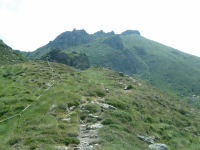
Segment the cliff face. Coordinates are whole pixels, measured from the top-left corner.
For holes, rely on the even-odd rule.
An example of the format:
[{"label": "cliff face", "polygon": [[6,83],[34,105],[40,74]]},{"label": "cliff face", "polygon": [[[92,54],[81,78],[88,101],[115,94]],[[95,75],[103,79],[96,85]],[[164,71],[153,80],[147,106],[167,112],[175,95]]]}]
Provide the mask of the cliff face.
[{"label": "cliff face", "polygon": [[72,66],[78,69],[86,69],[90,67],[90,66],[89,60],[86,54],[80,53],[80,54],[75,52],[69,53],[65,53],[58,49],[54,49],[54,50],[48,53],[40,59],[44,60],[48,60],[48,61],[60,63]]}]

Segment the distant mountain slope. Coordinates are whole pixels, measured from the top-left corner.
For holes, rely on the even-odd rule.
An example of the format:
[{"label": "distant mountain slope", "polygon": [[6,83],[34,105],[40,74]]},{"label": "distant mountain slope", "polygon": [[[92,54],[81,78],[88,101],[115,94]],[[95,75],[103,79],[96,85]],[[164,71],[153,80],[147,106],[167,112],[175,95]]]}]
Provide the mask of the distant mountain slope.
[{"label": "distant mountain slope", "polygon": [[86,69],[90,67],[89,59],[88,59],[87,55],[80,53],[80,54],[76,52],[69,53],[65,53],[59,49],[55,49],[53,50],[41,57],[41,59],[47,61],[47,60],[51,62],[55,62],[64,64],[75,67],[75,68],[80,69]]},{"label": "distant mountain slope", "polygon": [[0,41],[0,65],[9,64],[13,64],[25,61],[26,60],[20,53],[16,53],[18,52],[12,50],[12,48],[11,48],[5,44],[1,39]]},{"label": "distant mountain slope", "polygon": [[200,96],[200,58],[184,53],[172,48],[150,40],[145,38],[140,35],[139,31],[135,30],[128,30],[120,34],[114,34],[114,32],[106,33],[102,31],[93,34],[89,34],[82,30],[75,30],[71,32],[67,31],[58,36],[55,40],[31,53],[27,53],[27,57],[34,59],[39,58],[54,48],[59,48],[66,52],[71,52],[73,51],[85,53],[89,58],[91,65],[94,65],[106,67],[110,67],[117,71],[123,72],[127,74],[136,76],[142,79],[146,80],[153,85],[163,90],[179,96],[186,96],[195,94]]},{"label": "distant mountain slope", "polygon": [[179,100],[152,87],[134,78],[100,67],[93,67],[87,70],[81,71],[62,64],[40,61],[29,62],[13,65],[7,65],[0,67],[0,150],[32,150],[36,149],[47,150],[67,149],[72,150],[76,147],[76,149],[125,150],[146,150],[151,143],[164,143],[172,150],[198,150],[200,145],[200,120],[199,111],[186,105]]}]

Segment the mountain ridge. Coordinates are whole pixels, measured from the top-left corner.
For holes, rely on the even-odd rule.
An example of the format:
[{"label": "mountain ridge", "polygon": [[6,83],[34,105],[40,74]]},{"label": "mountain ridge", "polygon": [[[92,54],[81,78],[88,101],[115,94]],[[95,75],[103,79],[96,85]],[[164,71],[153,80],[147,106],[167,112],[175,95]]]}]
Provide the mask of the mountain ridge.
[{"label": "mountain ridge", "polygon": [[85,53],[88,57],[91,65],[95,66],[99,66],[108,67],[113,69],[119,72],[123,72],[129,75],[133,75],[143,80],[145,80],[158,88],[162,89],[162,90],[181,97],[190,96],[194,94],[199,96],[200,92],[200,79],[198,75],[200,72],[200,58],[179,51],[175,49],[145,38],[141,35],[139,31],[135,30],[129,30],[125,31],[120,34],[115,34],[114,32],[106,33],[102,30],[97,32],[93,34],[89,34],[84,30],[74,30],[65,32],[55,38],[55,40],[31,53],[28,53],[27,57],[33,59],[39,58],[50,51],[54,48],[59,48],[63,51],[68,53],[74,51],[81,53]]}]

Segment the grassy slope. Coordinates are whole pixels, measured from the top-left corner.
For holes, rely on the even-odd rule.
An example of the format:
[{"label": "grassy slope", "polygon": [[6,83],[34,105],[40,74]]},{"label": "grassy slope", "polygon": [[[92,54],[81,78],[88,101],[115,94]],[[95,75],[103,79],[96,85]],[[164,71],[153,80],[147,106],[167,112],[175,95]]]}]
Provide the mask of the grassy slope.
[{"label": "grassy slope", "polygon": [[182,95],[187,95],[187,94],[191,95],[193,93],[200,94],[200,79],[198,75],[200,72],[199,65],[200,67],[200,58],[187,54],[181,52],[174,49],[158,43],[153,41],[148,40],[140,36],[134,35],[127,35],[122,37],[123,41],[124,41],[124,45],[134,53],[139,56],[142,60],[148,67],[148,73],[143,74],[139,75],[142,79],[147,79],[153,85],[171,93]]},{"label": "grassy slope", "polygon": [[[65,122],[61,120],[67,113],[66,106],[80,106],[80,104],[87,102],[96,101],[100,96],[104,98],[105,102],[116,107],[116,110],[107,110],[103,113],[102,122],[105,126],[99,130],[99,135],[102,140],[100,149],[108,150],[125,149],[147,149],[148,145],[137,138],[136,135],[152,136],[153,135],[157,138],[156,142],[166,143],[172,150],[179,149],[185,150],[189,149],[193,150],[197,150],[199,146],[199,136],[200,127],[199,123],[200,119],[198,111],[183,104],[177,99],[165,94],[146,84],[140,81],[133,82],[129,77],[121,77],[117,73],[107,69],[99,68],[92,68],[88,70],[82,71],[75,70],[70,67],[61,64],[51,63],[51,67],[55,69],[52,77],[52,72],[47,62],[30,62],[11,66],[1,66],[0,71],[0,121],[21,111],[30,104],[31,106],[19,116],[8,121],[0,123],[0,149],[32,149],[36,148],[43,149],[55,149],[54,145],[68,145],[71,147],[79,142],[76,135],[79,133],[79,120],[82,115],[78,107],[73,111],[71,121]],[[132,90],[124,90],[124,85],[132,85]],[[47,90],[49,85],[54,82],[56,84]]]},{"label": "grassy slope", "polygon": [[[187,54],[183,53],[179,51],[161,44],[147,39],[143,37],[136,34],[121,34],[122,44],[124,45],[124,49],[117,49],[105,43],[104,40],[114,37],[115,35],[102,34],[97,36],[90,35],[92,40],[87,43],[74,46],[63,45],[63,42],[61,47],[63,51],[69,52],[73,51],[82,52],[86,53],[89,58],[91,65],[95,65],[99,66],[110,67],[117,71],[124,72],[128,74],[133,75],[146,80],[153,85],[163,90],[175,95],[184,96],[189,96],[194,94],[199,95],[200,93],[200,78],[198,74],[200,74],[200,58]],[[59,43],[56,44],[55,40],[53,45],[50,43],[40,48],[36,51],[29,54],[29,58],[38,58],[42,56],[45,52],[51,51],[51,48],[56,46],[59,47]],[[121,41],[114,41],[117,46]]]},{"label": "grassy slope", "polygon": [[96,65],[104,66],[113,68],[115,70],[124,72],[130,74],[137,73],[133,75],[148,81],[153,85],[167,92],[174,94],[174,95],[185,96],[196,94],[198,95],[200,92],[200,78],[198,75],[200,72],[199,65],[200,67],[200,59],[197,57],[183,53],[174,49],[149,40],[142,37],[138,35],[133,34],[131,35],[121,35],[125,48],[132,52],[132,55],[126,55],[123,51],[114,49],[103,43],[104,38],[95,39],[93,43],[81,45],[74,48],[67,48],[66,51],[77,51],[86,53],[89,57],[91,64]]},{"label": "grassy slope", "polygon": [[22,55],[14,51],[9,47],[1,40],[0,41],[0,65],[9,64],[13,64],[22,62],[26,60],[25,58],[21,56]]}]

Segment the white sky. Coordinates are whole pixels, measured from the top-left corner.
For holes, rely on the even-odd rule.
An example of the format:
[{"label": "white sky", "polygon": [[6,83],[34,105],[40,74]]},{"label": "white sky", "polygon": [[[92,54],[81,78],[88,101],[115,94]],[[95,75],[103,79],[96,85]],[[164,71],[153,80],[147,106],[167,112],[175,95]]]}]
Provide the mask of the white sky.
[{"label": "white sky", "polygon": [[148,38],[189,53],[200,56],[200,0],[0,0],[0,38],[4,40],[7,44],[15,49],[19,49],[25,51],[32,51],[44,45],[61,33],[68,30],[79,29],[85,29],[88,33],[93,33],[101,29],[107,32],[113,30],[118,33],[128,29],[136,29],[140,31],[143,36]]}]

